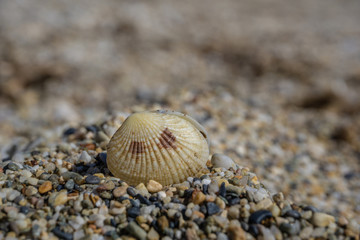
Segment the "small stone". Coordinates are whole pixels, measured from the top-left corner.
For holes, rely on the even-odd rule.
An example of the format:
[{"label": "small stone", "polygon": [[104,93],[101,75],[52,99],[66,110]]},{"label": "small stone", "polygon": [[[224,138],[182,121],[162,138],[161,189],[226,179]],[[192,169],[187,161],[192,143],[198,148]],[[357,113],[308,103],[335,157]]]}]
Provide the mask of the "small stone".
[{"label": "small stone", "polygon": [[127,229],[130,234],[135,237],[141,240],[146,240],[146,238],[147,234],[145,230],[144,230],[139,226],[138,226],[134,220],[127,225]]},{"label": "small stone", "polygon": [[313,214],[313,212],[309,210],[307,211],[305,211],[301,212],[301,216],[302,218],[307,220],[311,219],[311,218]]},{"label": "small stone", "polygon": [[208,191],[210,194],[216,194],[219,190],[219,186],[217,181],[213,181],[209,184]]},{"label": "small stone", "polygon": [[312,234],[313,230],[313,227],[311,226],[309,226],[304,228],[300,231],[299,235],[301,238],[302,239],[309,239]]},{"label": "small stone", "polygon": [[39,193],[42,194],[43,194],[51,190],[52,190],[52,182],[48,181],[45,181],[39,188]]},{"label": "small stone", "polygon": [[301,218],[301,216],[299,212],[295,210],[291,210],[287,211],[284,215],[286,217],[291,217],[297,219]]},{"label": "small stone", "polygon": [[110,190],[110,191],[114,189],[115,187],[115,183],[113,181],[109,180],[105,182],[104,185],[104,186],[106,190]]},{"label": "small stone", "polygon": [[46,164],[45,163],[45,168],[44,170],[49,173],[53,173],[55,171],[56,167],[56,165],[54,163],[50,162]]},{"label": "small stone", "polygon": [[29,179],[27,180],[29,185],[36,186],[38,183],[39,179],[30,177],[31,178],[27,178]]},{"label": "small stone", "polygon": [[240,216],[240,210],[238,206],[232,206],[228,209],[228,213],[229,219],[238,219]]},{"label": "small stone", "polygon": [[135,197],[138,193],[138,192],[135,188],[131,187],[127,187],[127,192],[131,197]]},{"label": "small stone", "polygon": [[147,240],[157,240],[161,237],[160,236],[156,230],[152,227],[151,226],[150,230],[147,235]]},{"label": "small stone", "polygon": [[204,195],[200,190],[199,193],[198,191],[193,200],[194,205],[195,204],[200,205],[205,201],[206,197],[205,193]]},{"label": "small stone", "polygon": [[114,197],[118,198],[119,197],[120,197],[126,193],[127,189],[127,187],[125,186],[121,186],[123,187],[118,187],[113,190],[113,193]]},{"label": "small stone", "polygon": [[70,240],[74,239],[73,238],[73,235],[71,233],[67,233],[62,231],[61,230],[59,227],[55,227],[52,231],[55,235],[61,239]]},{"label": "small stone", "polygon": [[288,223],[284,222],[280,224],[279,228],[281,231],[286,233],[290,235],[297,235],[299,232],[301,228],[299,221],[294,222],[296,223]]},{"label": "small stone", "polygon": [[206,206],[207,208],[207,214],[210,216],[215,214],[219,212],[221,211],[219,210],[221,210],[219,206],[212,202],[207,202]]},{"label": "small stone", "polygon": [[50,205],[54,206],[54,207],[65,204],[66,203],[68,199],[67,196],[67,192],[64,190],[60,192],[53,192],[50,196],[48,201]]},{"label": "small stone", "polygon": [[82,151],[82,153],[80,155],[78,162],[86,164],[90,163],[92,159],[90,155],[85,151]]},{"label": "small stone", "polygon": [[259,210],[257,211],[252,213],[249,218],[249,223],[252,224],[261,224],[261,222],[267,219],[272,217],[272,213],[270,211],[266,210]]},{"label": "small stone", "polygon": [[217,235],[217,236],[216,240],[228,240],[228,239],[227,235],[221,232],[220,231]]},{"label": "small stone", "polygon": [[10,170],[14,171],[18,171],[20,169],[18,165],[15,163],[11,162],[7,164],[6,167]]},{"label": "small stone", "polygon": [[157,222],[159,227],[160,227],[161,230],[165,230],[164,229],[169,227],[169,223],[167,218],[165,217],[167,216],[160,216],[162,217],[158,218]]},{"label": "small stone", "polygon": [[281,211],[279,207],[278,208],[277,204],[273,204],[269,209],[274,217],[278,217],[280,215]]},{"label": "small stone", "polygon": [[67,171],[69,172],[65,172],[61,174],[61,175],[65,181],[69,181],[67,180],[72,179],[77,183],[75,184],[83,184],[83,176],[75,172],[73,172]]},{"label": "small stone", "polygon": [[127,213],[129,217],[136,218],[139,214],[140,216],[140,208],[138,207],[133,207],[128,209],[127,208]]},{"label": "small stone", "polygon": [[266,198],[262,200],[256,204],[256,209],[258,210],[265,209],[269,209],[273,204],[272,200],[270,198]]},{"label": "small stone", "polygon": [[36,194],[38,191],[35,187],[31,186],[28,186],[25,191],[25,195],[27,196],[31,196]]},{"label": "small stone", "polygon": [[326,227],[331,223],[335,222],[335,218],[332,216],[324,213],[316,212],[313,215],[312,220],[312,222],[315,226],[320,227]]},{"label": "small stone", "polygon": [[91,175],[90,175],[85,178],[85,182],[89,184],[99,184],[101,180],[100,179],[99,177]]},{"label": "small stone", "polygon": [[141,184],[138,184],[135,188],[140,194],[144,196],[149,197],[150,195],[146,187],[143,183],[139,183]]},{"label": "small stone", "polygon": [[229,238],[233,240],[246,240],[246,234],[244,230],[241,227],[237,225],[231,224],[228,229]]},{"label": "small stone", "polygon": [[211,162],[214,168],[224,168],[227,170],[231,168],[234,168],[235,170],[236,165],[233,160],[229,157],[223,154],[219,153],[214,153],[211,159]]},{"label": "small stone", "polygon": [[162,190],[163,186],[159,183],[153,180],[149,180],[148,184],[147,185],[147,190],[151,193],[156,193]]},{"label": "small stone", "polygon": [[65,185],[65,188],[69,190],[72,190],[74,188],[75,184],[75,183],[73,179],[71,179],[67,181]]}]

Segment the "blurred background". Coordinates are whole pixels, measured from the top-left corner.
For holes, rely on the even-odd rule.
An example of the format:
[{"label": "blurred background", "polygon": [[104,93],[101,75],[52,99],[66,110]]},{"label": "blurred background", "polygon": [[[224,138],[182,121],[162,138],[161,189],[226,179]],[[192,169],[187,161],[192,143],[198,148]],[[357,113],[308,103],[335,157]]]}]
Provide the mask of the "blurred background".
[{"label": "blurred background", "polygon": [[204,124],[211,134],[212,152],[224,152],[257,173],[272,191],[282,191],[292,200],[312,204],[333,214],[359,218],[360,204],[360,0],[314,1],[310,0],[286,2],[282,0],[255,1],[251,0],[197,1],[140,1],[0,0],[0,148],[20,137],[32,139],[58,127],[98,121],[110,115],[142,109],[167,108],[188,113]]}]

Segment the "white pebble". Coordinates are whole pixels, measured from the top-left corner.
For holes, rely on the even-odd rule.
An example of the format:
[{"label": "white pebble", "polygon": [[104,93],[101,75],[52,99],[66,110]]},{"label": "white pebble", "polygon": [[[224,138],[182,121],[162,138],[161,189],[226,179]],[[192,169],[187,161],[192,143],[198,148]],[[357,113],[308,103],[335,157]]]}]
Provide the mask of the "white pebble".
[{"label": "white pebble", "polygon": [[214,153],[211,159],[211,162],[215,168],[225,168],[227,170],[231,168],[235,168],[235,164],[233,160],[229,157],[223,154],[219,153]]},{"label": "white pebble", "polygon": [[211,179],[203,179],[202,182],[203,185],[207,185],[211,183]]}]

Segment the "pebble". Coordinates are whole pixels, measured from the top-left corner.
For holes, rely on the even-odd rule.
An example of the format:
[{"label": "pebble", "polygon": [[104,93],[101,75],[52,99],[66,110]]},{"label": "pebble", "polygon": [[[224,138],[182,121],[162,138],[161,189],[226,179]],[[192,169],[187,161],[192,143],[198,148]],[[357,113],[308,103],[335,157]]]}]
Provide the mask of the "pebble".
[{"label": "pebble", "polygon": [[82,151],[82,152],[79,157],[78,162],[80,162],[86,164],[90,163],[92,159],[92,158],[86,151]]},{"label": "pebble", "polygon": [[167,218],[165,217],[167,216],[162,216],[160,217],[159,217],[157,221],[158,225],[162,231],[163,229],[164,231],[164,229],[169,227],[169,223]]},{"label": "pebble", "polygon": [[133,208],[129,208],[127,211],[128,216],[134,218],[136,218],[139,214],[140,216],[140,208],[138,207],[131,207]]},{"label": "pebble", "polygon": [[71,233],[67,233],[62,231],[61,230],[59,227],[55,227],[52,231],[55,235],[61,239],[70,240],[74,239],[73,238],[73,235]]},{"label": "pebble", "polygon": [[25,193],[26,196],[32,196],[36,194],[37,192],[38,194],[38,189],[33,186],[30,186],[26,188]]},{"label": "pebble", "polygon": [[118,198],[124,195],[127,191],[127,187],[123,186],[121,187],[116,187],[113,191],[113,193],[114,197]]},{"label": "pebble", "polygon": [[143,183],[139,183],[141,184],[138,184],[135,188],[141,195],[149,197],[150,195],[146,187]]},{"label": "pebble", "polygon": [[219,210],[221,210],[219,206],[212,202],[207,202],[206,206],[207,212],[208,215],[210,216],[215,214],[219,212],[221,211]]},{"label": "pebble", "polygon": [[241,227],[242,226],[234,225],[230,225],[227,231],[228,231],[229,237],[230,239],[235,240],[244,240],[248,239],[246,237],[246,233],[244,231]]},{"label": "pebble", "polygon": [[266,210],[258,210],[250,215],[249,222],[251,224],[261,224],[261,222],[267,219],[272,217],[272,213],[270,211]]},{"label": "pebble", "polygon": [[90,175],[85,178],[85,182],[89,184],[99,184],[101,180],[100,179],[99,177],[91,175]]},{"label": "pebble", "polygon": [[151,226],[150,230],[147,235],[147,240],[156,240],[160,239],[160,236],[156,230],[152,227]]},{"label": "pebble", "polygon": [[75,183],[73,179],[71,179],[67,181],[65,185],[65,188],[69,190],[72,190],[74,188],[75,184]]},{"label": "pebble", "polygon": [[66,191],[62,191],[60,192],[55,192],[51,194],[48,201],[49,201],[49,204],[55,207],[61,205],[65,204],[67,201],[68,200],[67,193]]},{"label": "pebble", "polygon": [[313,215],[312,220],[312,222],[315,226],[320,227],[326,227],[330,225],[328,224],[335,222],[335,218],[332,216],[324,213],[316,212]]},{"label": "pebble", "polygon": [[141,227],[137,225],[135,221],[133,221],[128,224],[127,229],[130,234],[138,239],[143,240],[145,240],[147,235],[146,231],[141,228]]},{"label": "pebble", "polygon": [[156,193],[162,190],[163,186],[159,183],[153,180],[149,180],[149,181],[146,187],[147,187],[147,190],[151,193]]},{"label": "pebble", "polygon": [[52,190],[52,182],[48,181],[45,181],[39,188],[38,190],[40,194],[43,194]]},{"label": "pebble", "polygon": [[20,169],[18,165],[18,164],[11,162],[6,165],[7,169],[14,171],[18,171]]},{"label": "pebble", "polygon": [[205,201],[206,197],[205,193],[204,195],[200,190],[199,192],[197,192],[193,200],[194,204],[200,205]]},{"label": "pebble", "polygon": [[223,168],[227,170],[231,168],[234,168],[234,170],[236,166],[233,160],[229,157],[223,154],[219,153],[214,153],[211,159],[211,162],[214,168]]}]

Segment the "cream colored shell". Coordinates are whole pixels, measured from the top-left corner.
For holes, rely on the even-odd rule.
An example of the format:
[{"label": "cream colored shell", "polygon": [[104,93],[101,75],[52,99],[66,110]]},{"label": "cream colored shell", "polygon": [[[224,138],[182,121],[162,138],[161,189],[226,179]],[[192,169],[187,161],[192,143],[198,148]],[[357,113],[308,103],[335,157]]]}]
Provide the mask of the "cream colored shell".
[{"label": "cream colored shell", "polygon": [[156,111],[154,112],[143,112],[135,113],[129,116],[113,136],[108,146],[107,153],[107,164],[110,171],[117,177],[132,185],[136,185],[142,182],[145,183],[152,179],[159,182],[164,185],[168,185],[184,181],[190,176],[197,176],[201,170],[205,168],[209,155],[208,137],[204,128],[192,118],[181,113],[170,111]]}]

